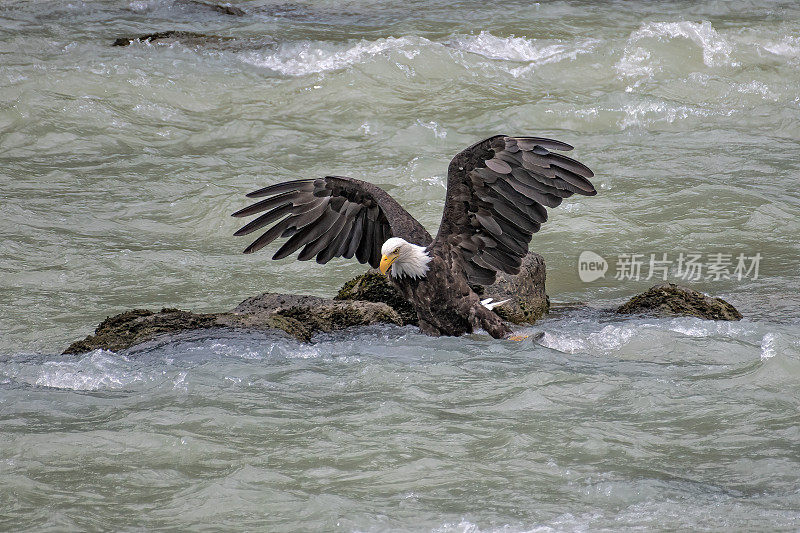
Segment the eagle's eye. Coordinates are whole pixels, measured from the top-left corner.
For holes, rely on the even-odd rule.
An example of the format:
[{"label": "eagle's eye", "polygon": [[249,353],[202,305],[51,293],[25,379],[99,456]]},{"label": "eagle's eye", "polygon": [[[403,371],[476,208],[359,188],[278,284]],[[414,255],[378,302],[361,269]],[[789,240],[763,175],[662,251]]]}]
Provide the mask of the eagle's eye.
[{"label": "eagle's eye", "polygon": [[399,247],[395,249],[393,253],[394,254],[399,254]]}]

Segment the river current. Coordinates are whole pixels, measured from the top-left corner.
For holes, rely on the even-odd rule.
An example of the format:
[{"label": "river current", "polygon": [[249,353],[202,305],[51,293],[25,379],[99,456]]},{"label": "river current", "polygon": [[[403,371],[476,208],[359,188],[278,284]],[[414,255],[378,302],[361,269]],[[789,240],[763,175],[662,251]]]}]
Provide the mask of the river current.
[{"label": "river current", "polygon": [[[800,5],[793,2],[475,2],[471,0],[232,2],[233,10],[185,0],[9,2],[0,9],[0,531],[175,530],[514,532],[620,530],[799,530],[800,510]],[[132,308],[222,311],[261,291],[330,295],[365,267],[340,258],[327,264],[269,259],[276,246],[247,257],[230,213],[246,205],[245,192],[279,181],[338,173],[381,185],[434,233],[441,217],[448,160],[467,145],[496,133],[550,136],[576,146],[571,155],[593,168],[598,196],[571,198],[555,210],[530,245],[548,264],[548,292],[554,303],[569,303],[528,329],[525,342],[496,341],[480,333],[461,338],[427,338],[411,327],[374,327],[317,336],[309,345],[261,333],[218,330],[196,332],[117,353],[58,354],[108,316]],[[607,311],[665,278],[731,301],[746,317],[737,323],[693,319],[621,318]],[[113,47],[115,39],[174,30],[205,34]]]}]

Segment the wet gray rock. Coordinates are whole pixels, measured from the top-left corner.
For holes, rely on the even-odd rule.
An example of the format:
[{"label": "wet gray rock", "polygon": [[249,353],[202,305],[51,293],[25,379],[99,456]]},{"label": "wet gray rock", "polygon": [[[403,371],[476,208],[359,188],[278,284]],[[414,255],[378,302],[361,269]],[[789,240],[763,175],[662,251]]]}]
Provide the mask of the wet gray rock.
[{"label": "wet gray rock", "polygon": [[743,318],[740,312],[731,304],[720,298],[715,298],[689,288],[670,283],[666,283],[653,286],[647,291],[632,298],[615,311],[621,314],[641,314],[667,317],[692,316],[710,320],[728,320],[735,321]]},{"label": "wet gray rock", "polygon": [[509,302],[494,309],[496,313],[506,320],[515,324],[533,324],[547,313],[549,309],[549,299],[545,291],[546,271],[544,260],[542,256],[533,252],[529,252],[523,261],[519,274],[513,275],[498,273],[496,282],[492,285],[483,288],[482,298],[492,297],[495,301],[509,300]]}]

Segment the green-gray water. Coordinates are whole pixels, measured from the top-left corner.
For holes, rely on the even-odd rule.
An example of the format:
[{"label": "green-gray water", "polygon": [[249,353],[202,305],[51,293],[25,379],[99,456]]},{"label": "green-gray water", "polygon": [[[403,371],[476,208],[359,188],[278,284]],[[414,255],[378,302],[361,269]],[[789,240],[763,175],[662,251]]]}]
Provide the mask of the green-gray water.
[{"label": "green-gray water", "polygon": [[[237,3],[247,14],[236,18],[187,1],[146,0],[126,2],[3,2],[0,12],[0,530],[66,530],[527,531],[624,529],[797,530],[800,526],[800,145],[800,6],[790,2],[518,2],[488,3],[457,0]],[[576,145],[573,155],[593,168],[599,196],[567,200],[535,236],[531,247],[546,257],[550,298],[609,308],[649,286],[649,254],[672,261],[668,279],[729,299],[747,317],[739,323],[717,323],[691,319],[619,319],[598,310],[564,311],[528,328],[539,340],[516,343],[481,336],[430,339],[411,328],[382,327],[319,337],[310,346],[253,333],[211,331],[120,354],[56,355],[108,315],[130,308],[224,310],[263,290],[329,295],[364,267],[341,259],[325,265],[239,254],[248,242],[230,235],[239,226],[228,214],[245,205],[244,192],[282,180],[339,173],[379,183],[434,232],[442,210],[446,164],[459,149],[494,133],[548,135]],[[196,31],[235,39],[111,47],[117,37],[170,30]],[[609,261],[605,278],[585,283],[578,276],[578,255],[591,250]],[[640,279],[614,279],[627,254],[644,254]],[[676,260],[701,255],[702,279],[682,281]],[[758,273],[735,275],[738,254],[761,257]],[[707,269],[716,253],[729,262],[727,277]]]}]

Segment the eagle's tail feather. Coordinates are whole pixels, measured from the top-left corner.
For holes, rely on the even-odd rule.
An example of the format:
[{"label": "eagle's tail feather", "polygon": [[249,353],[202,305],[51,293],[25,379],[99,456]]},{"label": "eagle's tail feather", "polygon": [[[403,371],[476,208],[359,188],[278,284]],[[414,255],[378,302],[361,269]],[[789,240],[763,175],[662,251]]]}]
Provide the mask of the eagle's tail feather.
[{"label": "eagle's tail feather", "polygon": [[493,302],[493,298],[487,298],[483,300],[481,300],[481,304],[486,308],[489,310],[493,310],[494,308],[502,305],[510,301],[510,299],[508,299],[498,302]]}]

